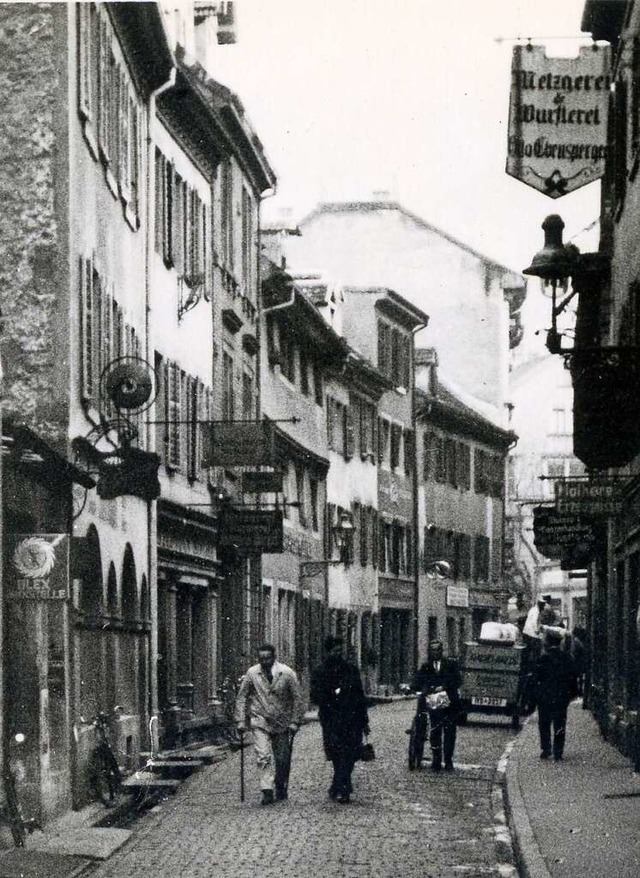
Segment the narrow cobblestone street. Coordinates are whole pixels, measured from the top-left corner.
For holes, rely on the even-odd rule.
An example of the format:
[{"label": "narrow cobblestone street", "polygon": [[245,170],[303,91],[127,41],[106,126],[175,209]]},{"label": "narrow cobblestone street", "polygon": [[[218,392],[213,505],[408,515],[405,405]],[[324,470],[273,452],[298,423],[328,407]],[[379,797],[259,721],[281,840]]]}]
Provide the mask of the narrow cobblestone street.
[{"label": "narrow cobblestone street", "polygon": [[497,864],[491,789],[496,763],[513,734],[507,723],[474,723],[459,730],[455,773],[409,772],[406,759],[407,737],[403,732],[410,722],[416,703],[410,700],[371,709],[372,738],[378,759],[372,763],[358,765],[354,773],[355,792],[351,804],[343,807],[327,798],[331,770],[323,755],[317,722],[303,727],[295,743],[289,802],[262,809],[252,749],[247,751],[246,801],[239,802],[239,754],[235,754],[219,765],[206,768],[184,783],[177,795],[137,822],[133,839],[107,862],[95,868],[95,878],[159,876],[264,878],[321,874],[327,878],[371,876],[438,878],[442,876],[488,876],[505,874]]}]

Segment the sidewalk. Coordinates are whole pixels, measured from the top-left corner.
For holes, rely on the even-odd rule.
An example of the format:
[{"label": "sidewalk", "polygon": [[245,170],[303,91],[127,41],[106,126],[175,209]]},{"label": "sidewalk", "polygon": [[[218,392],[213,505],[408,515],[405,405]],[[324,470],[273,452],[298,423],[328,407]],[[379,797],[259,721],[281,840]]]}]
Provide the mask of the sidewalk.
[{"label": "sidewalk", "polygon": [[595,878],[637,878],[640,874],[640,775],[634,774],[629,761],[603,739],[591,714],[577,701],[570,706],[567,725],[567,740],[563,762],[540,760],[537,718],[535,712],[525,723],[508,760],[506,772],[507,810],[517,852],[522,878],[574,878],[585,875]]}]

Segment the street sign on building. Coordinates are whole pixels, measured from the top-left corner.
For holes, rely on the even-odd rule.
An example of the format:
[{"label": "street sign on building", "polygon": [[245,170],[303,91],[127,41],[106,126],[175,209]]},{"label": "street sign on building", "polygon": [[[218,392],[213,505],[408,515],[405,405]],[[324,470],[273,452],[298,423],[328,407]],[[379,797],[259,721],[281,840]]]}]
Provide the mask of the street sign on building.
[{"label": "street sign on building", "polygon": [[506,173],[552,198],[558,198],[602,177],[604,172],[607,149],[607,117],[611,80],[609,47],[596,45],[581,48],[576,58],[546,57],[545,46],[514,45],[512,64]]},{"label": "street sign on building", "polygon": [[617,495],[617,484],[613,481],[583,481],[558,479],[555,483],[555,508],[558,513],[577,515],[600,516],[613,516],[619,514],[622,508],[622,502]]},{"label": "street sign on building", "polygon": [[283,549],[283,522],[282,509],[260,509],[229,507],[223,511],[220,519],[219,544],[220,548],[231,548],[240,554],[245,555],[262,552],[267,553],[281,553]]},{"label": "street sign on building", "polygon": [[446,604],[450,607],[456,607],[469,608],[469,587],[449,585],[446,592]]}]

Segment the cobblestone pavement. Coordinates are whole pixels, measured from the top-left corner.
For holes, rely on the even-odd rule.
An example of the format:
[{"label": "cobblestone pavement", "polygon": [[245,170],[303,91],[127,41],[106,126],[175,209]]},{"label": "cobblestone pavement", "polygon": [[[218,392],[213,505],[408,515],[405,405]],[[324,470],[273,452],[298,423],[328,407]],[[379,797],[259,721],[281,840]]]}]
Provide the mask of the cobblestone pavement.
[{"label": "cobblestone pavement", "polygon": [[315,722],[302,728],[295,741],[289,801],[261,808],[253,750],[246,750],[246,800],[239,802],[239,754],[234,754],[218,765],[205,768],[184,783],[177,794],[137,822],[133,839],[92,873],[93,878],[161,878],[165,876],[191,878],[291,878],[318,874],[326,878],[396,878],[416,875],[425,878],[495,876],[512,874],[497,862],[491,792],[494,769],[507,742],[514,736],[508,726],[471,724],[459,730],[455,773],[408,772],[406,754],[408,737],[404,734],[415,708],[415,701],[405,701],[373,708],[370,714],[376,762],[356,765],[352,803],[344,806],[327,798],[331,767],[322,754],[319,725]]}]

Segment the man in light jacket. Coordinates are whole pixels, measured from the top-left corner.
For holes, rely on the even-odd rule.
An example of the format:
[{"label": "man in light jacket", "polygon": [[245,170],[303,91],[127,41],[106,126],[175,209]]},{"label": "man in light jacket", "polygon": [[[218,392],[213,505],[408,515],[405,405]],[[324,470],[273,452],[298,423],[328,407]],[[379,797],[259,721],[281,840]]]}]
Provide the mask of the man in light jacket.
[{"label": "man in light jacket", "polygon": [[295,672],[288,666],[275,660],[275,647],[265,642],[258,648],[258,663],[249,668],[242,681],[236,701],[236,721],[239,732],[244,733],[249,727],[253,734],[257,763],[261,772],[260,781],[263,805],[270,805],[276,800],[287,800],[292,740],[302,721],[304,709],[299,683]]}]

